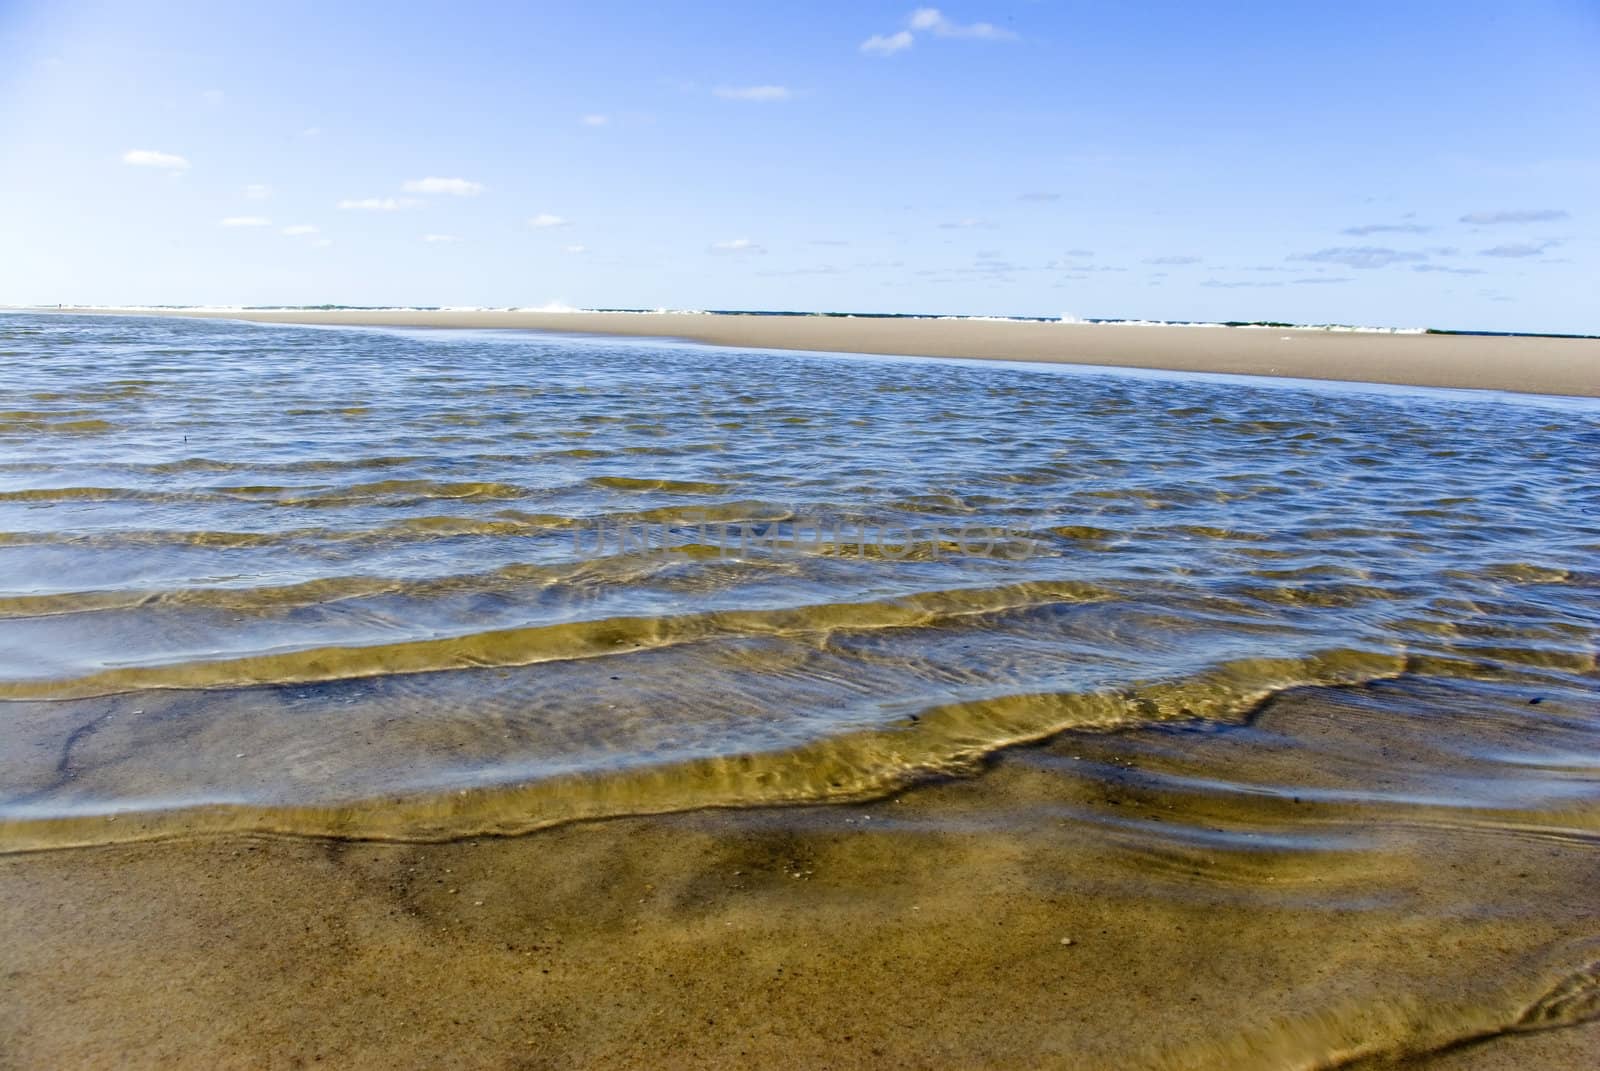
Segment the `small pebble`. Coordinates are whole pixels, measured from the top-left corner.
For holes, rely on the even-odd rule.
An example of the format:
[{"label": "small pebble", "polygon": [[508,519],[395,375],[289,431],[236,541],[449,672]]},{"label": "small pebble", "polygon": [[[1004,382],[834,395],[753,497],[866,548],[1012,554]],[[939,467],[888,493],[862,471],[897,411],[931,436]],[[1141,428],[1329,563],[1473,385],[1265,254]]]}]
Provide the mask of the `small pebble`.
[{"label": "small pebble", "polygon": [[1060,945],[1065,946],[1070,946],[1074,944],[1074,940],[1069,937],[1064,937],[1060,939]]}]

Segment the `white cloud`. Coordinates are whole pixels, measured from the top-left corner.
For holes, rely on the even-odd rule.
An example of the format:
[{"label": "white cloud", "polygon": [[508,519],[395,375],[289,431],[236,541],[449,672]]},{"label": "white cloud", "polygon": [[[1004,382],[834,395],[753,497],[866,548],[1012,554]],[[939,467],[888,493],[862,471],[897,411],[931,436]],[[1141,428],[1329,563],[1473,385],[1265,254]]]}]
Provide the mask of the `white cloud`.
[{"label": "white cloud", "polygon": [[529,225],[535,228],[544,229],[565,226],[569,221],[560,216],[548,213],[541,213],[528,220]]},{"label": "white cloud", "polygon": [[593,127],[603,126],[609,124],[609,117],[603,114],[586,114],[581,117],[580,122],[585,125]]},{"label": "white cloud", "polygon": [[203,91],[200,95],[202,100],[208,107],[215,108],[219,108],[223,106],[225,102],[225,93],[219,89],[210,89]]},{"label": "white cloud", "polygon": [[132,166],[153,167],[176,171],[186,170],[192,165],[184,156],[151,150],[129,150],[122,155],[122,161]]},{"label": "white cloud", "polygon": [[715,95],[724,99],[758,102],[777,102],[789,100],[793,95],[788,87],[777,85],[757,85],[745,87],[718,87],[713,91]]},{"label": "white cloud", "polygon": [[1409,223],[1400,224],[1374,224],[1354,226],[1343,229],[1341,233],[1352,236],[1362,237],[1385,233],[1410,234],[1426,234],[1431,232],[1432,228],[1428,226]]},{"label": "white cloud", "polygon": [[940,229],[993,229],[993,224],[981,219],[971,217],[953,221],[943,222],[938,225]]},{"label": "white cloud", "polygon": [[738,238],[731,240],[716,242],[710,246],[709,251],[716,254],[753,255],[761,255],[767,251],[760,245],[747,238]]},{"label": "white cloud", "polygon": [[913,34],[907,30],[903,30],[887,35],[877,34],[870,37],[860,45],[860,50],[865,53],[873,54],[890,55],[911,47],[914,42]]},{"label": "white cloud", "polygon": [[1481,255],[1503,258],[1523,258],[1537,256],[1562,244],[1561,240],[1549,239],[1540,242],[1503,244],[1481,251]]},{"label": "white cloud", "polygon": [[909,16],[905,28],[891,34],[875,34],[859,46],[861,51],[869,54],[890,55],[912,47],[916,33],[926,33],[939,37],[977,39],[997,41],[1015,40],[1018,34],[986,22],[963,24],[951,20],[936,8],[918,8]]},{"label": "white cloud", "polygon": [[1570,218],[1570,213],[1561,209],[1547,209],[1545,210],[1519,210],[1480,212],[1465,215],[1460,218],[1460,222],[1469,224],[1488,225],[1515,223],[1548,222]]},{"label": "white cloud", "polygon": [[311,243],[313,247],[320,248],[325,248],[333,246],[334,244],[333,240],[325,238],[315,240]]},{"label": "white cloud", "polygon": [[271,225],[270,219],[257,216],[235,216],[225,218],[220,221],[220,226],[235,228],[246,228],[267,227]]},{"label": "white cloud", "polygon": [[1332,247],[1309,253],[1290,256],[1288,260],[1337,264],[1349,268],[1367,270],[1383,268],[1397,263],[1421,262],[1427,259],[1426,254],[1412,251],[1401,251],[1384,247],[1361,246],[1357,247]]},{"label": "white cloud", "polygon": [[312,235],[319,233],[319,228],[314,225],[306,224],[296,224],[283,228],[281,233],[291,237]]},{"label": "white cloud", "polygon": [[390,198],[381,198],[346,199],[339,202],[337,207],[342,210],[377,211],[396,211],[417,206],[422,203],[418,200],[413,198]]},{"label": "white cloud", "polygon": [[981,22],[963,25],[953,22],[935,8],[920,8],[913,13],[908,24],[912,30],[931,32],[937,36],[1000,40],[1014,40],[1017,34],[985,22]]},{"label": "white cloud", "polygon": [[247,199],[258,200],[268,199],[272,193],[270,186],[263,184],[249,184],[244,189],[244,195]]},{"label": "white cloud", "polygon": [[582,254],[587,252],[587,247],[579,244],[565,246],[565,252],[571,254]]},{"label": "white cloud", "polygon": [[1210,288],[1236,289],[1241,288],[1279,288],[1286,284],[1280,281],[1270,281],[1266,282],[1246,280],[1223,281],[1212,279],[1208,279],[1199,285]]},{"label": "white cloud", "polygon": [[428,243],[454,243],[460,241],[457,236],[446,234],[431,233],[423,235],[422,240]]},{"label": "white cloud", "polygon": [[322,133],[322,129],[316,126],[312,126],[304,129],[302,132],[302,137],[319,137]]},{"label": "white cloud", "polygon": [[407,181],[401,187],[408,193],[433,194],[443,194],[455,196],[474,196],[482,192],[484,188],[482,184],[460,178],[430,177]]}]

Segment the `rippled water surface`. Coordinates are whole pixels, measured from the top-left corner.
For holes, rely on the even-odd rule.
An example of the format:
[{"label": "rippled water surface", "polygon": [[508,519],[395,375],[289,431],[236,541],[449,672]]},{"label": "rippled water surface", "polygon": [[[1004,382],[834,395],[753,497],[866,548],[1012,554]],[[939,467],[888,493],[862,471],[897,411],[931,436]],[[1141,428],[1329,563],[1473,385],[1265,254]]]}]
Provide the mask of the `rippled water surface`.
[{"label": "rippled water surface", "polygon": [[9,847],[118,840],[198,827],[412,838],[529,829],[575,817],[730,804],[865,797],[933,773],[967,770],[997,748],[1069,729],[1244,718],[1266,697],[1294,685],[1355,683],[1403,675],[1491,681],[1548,738],[1507,748],[1504,719],[1463,719],[1460,750],[1525,772],[1514,786],[1441,776],[1414,791],[1471,806],[1565,808],[1594,798],[1596,621],[1600,621],[1600,408],[1584,402],[817,355],[492,333],[337,330],[136,318],[2,315],[0,332],[0,833]]}]

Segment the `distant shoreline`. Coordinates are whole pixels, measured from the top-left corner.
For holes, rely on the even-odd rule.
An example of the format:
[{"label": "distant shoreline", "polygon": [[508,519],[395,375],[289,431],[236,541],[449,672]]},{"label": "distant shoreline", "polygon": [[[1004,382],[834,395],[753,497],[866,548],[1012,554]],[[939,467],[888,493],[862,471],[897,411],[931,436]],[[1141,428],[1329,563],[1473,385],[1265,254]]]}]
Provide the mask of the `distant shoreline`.
[{"label": "distant shoreline", "polygon": [[308,325],[515,329],[628,337],[669,337],[728,347],[1023,361],[1265,376],[1592,397],[1600,397],[1600,338],[1271,324],[1183,324],[841,314],[698,312],[568,311],[472,309],[65,307],[37,309],[48,312],[175,316]]}]

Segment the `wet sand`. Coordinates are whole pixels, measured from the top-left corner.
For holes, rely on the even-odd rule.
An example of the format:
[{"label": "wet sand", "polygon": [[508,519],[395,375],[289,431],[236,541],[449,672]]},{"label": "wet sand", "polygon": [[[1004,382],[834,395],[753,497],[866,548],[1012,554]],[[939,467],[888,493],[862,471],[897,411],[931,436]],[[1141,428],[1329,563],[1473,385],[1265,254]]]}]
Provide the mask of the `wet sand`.
[{"label": "wet sand", "polygon": [[1005,321],[691,314],[505,311],[104,309],[99,311],[304,324],[517,329],[586,334],[677,338],[733,347],[1009,360],[1478,389],[1577,396],[1600,396],[1600,339],[1375,333],[1305,329],[1194,327]]},{"label": "wet sand", "polygon": [[[573,824],[526,836],[424,845],[234,836],[0,856],[1,1065],[9,1067],[832,1067],[1293,1068],[1401,1065],[1445,1069],[1590,1067],[1600,1003],[1600,856],[1594,807],[1506,814],[1431,804],[1439,720],[1511,699],[1491,690],[1410,680],[1280,695],[1244,727],[1165,726],[1120,733],[1067,733],[1045,745],[1000,753],[980,776],[930,784],[869,804],[711,811]],[[1452,776],[1497,776],[1467,760]]]}]

